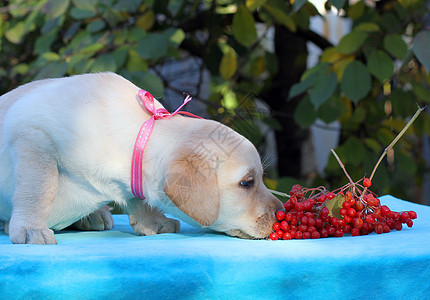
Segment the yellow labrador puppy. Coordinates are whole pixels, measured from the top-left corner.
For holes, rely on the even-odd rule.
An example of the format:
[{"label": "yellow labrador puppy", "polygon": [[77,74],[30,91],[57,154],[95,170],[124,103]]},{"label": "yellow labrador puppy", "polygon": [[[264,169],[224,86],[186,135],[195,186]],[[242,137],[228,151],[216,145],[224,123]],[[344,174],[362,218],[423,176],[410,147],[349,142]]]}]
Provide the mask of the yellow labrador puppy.
[{"label": "yellow labrador puppy", "polygon": [[[131,160],[136,138],[142,124],[152,116],[142,105],[138,97],[139,88],[122,77],[112,73],[100,73],[37,81],[22,86],[0,97],[0,220],[5,221],[5,229],[13,243],[46,244],[56,244],[53,230],[60,230],[74,223],[77,228],[92,230],[111,229],[113,224],[110,212],[104,205],[112,201],[122,206],[129,215],[130,223],[138,235],[151,235],[159,233],[179,232],[179,221],[165,217],[164,211],[192,224],[209,228],[242,238],[265,238],[270,233],[276,210],[282,209],[282,205],[263,184],[262,177],[263,171],[256,148],[245,138],[218,122],[186,117],[177,115],[167,120],[157,120],[142,156],[142,190],[145,200],[133,196],[130,183],[131,173]],[[155,108],[163,108],[159,102],[155,100]]]}]

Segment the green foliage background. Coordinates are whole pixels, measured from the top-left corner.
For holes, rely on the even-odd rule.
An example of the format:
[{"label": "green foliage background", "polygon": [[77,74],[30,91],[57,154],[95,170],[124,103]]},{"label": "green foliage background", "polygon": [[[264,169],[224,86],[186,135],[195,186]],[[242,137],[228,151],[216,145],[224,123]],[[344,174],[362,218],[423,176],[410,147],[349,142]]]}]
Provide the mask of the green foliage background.
[{"label": "green foliage background", "polygon": [[[309,30],[310,18],[319,14],[316,8],[305,0],[288,1],[276,0],[216,0],[210,1],[156,0],[12,0],[2,2],[0,9],[0,90],[2,94],[26,82],[39,79],[91,72],[111,71],[121,74],[160,98],[169,84],[159,73],[150,71],[153,67],[187,53],[202,59],[202,68],[211,72],[211,96],[207,99],[208,109],[214,118],[222,119],[235,114],[235,109],[250,92],[258,96],[271,89],[274,77],[278,71],[278,57],[263,45],[269,28],[281,27],[304,38],[314,33]],[[308,129],[318,117],[327,123],[338,120],[342,126],[340,144],[336,150],[353,178],[357,180],[370,173],[380,154],[402,128],[417,108],[430,102],[430,51],[430,31],[426,20],[429,14],[428,3],[423,0],[407,0],[370,2],[358,1],[352,4],[345,0],[330,0],[325,7],[335,6],[342,16],[353,20],[352,31],[337,44],[324,47],[318,64],[301,75],[301,80],[290,89],[289,99],[278,98],[283,102],[298,99],[293,118],[298,126]],[[430,119],[428,114],[422,114],[377,172],[374,182],[375,193],[388,193],[414,201],[421,201],[420,190],[427,167],[422,155],[423,138],[430,133]],[[286,191],[293,182],[300,180],[310,185],[322,184],[337,187],[345,183],[346,179],[334,158],[330,158],[325,177],[314,176],[303,178],[273,178],[266,181],[270,187]],[[245,134],[253,141],[259,141],[260,133],[256,130]],[[264,122],[276,129],[279,122],[273,118],[264,118]]]}]

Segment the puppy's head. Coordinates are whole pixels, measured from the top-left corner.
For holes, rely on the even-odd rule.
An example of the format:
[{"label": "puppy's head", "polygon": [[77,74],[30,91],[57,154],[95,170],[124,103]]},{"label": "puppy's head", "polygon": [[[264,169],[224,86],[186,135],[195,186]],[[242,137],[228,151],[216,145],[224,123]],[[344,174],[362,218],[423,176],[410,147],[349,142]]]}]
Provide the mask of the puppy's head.
[{"label": "puppy's head", "polygon": [[276,211],[283,209],[282,203],[266,188],[263,182],[263,170],[257,150],[247,139],[225,126],[214,122],[205,122],[203,126],[188,137],[182,148],[171,161],[167,175],[164,190],[173,203],[186,214],[203,226],[235,236],[242,238],[266,238],[272,230],[271,226],[275,219]]}]

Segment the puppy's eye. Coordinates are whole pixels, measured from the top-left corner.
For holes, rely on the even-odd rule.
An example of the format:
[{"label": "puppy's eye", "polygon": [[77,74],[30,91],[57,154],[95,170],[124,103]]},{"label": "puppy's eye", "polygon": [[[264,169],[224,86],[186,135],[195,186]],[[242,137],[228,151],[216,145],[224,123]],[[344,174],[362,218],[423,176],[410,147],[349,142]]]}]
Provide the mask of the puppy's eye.
[{"label": "puppy's eye", "polygon": [[240,185],[245,188],[249,188],[253,186],[254,184],[254,179],[247,179],[249,180],[244,180],[240,182]]}]

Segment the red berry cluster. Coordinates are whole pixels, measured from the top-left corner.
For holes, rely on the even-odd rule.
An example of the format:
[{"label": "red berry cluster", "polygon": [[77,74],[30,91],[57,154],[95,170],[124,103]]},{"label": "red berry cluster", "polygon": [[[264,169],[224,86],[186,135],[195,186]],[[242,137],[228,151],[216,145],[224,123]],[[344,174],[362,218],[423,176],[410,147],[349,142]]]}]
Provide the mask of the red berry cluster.
[{"label": "red berry cluster", "polygon": [[[349,233],[353,236],[364,235],[374,232],[378,234],[387,233],[394,229],[401,230],[403,222],[409,227],[413,226],[413,219],[417,218],[416,212],[412,211],[396,212],[391,210],[385,205],[381,206],[378,197],[367,189],[371,186],[371,181],[366,177],[362,183],[349,184],[336,191],[331,192],[323,188],[308,189],[295,184],[290,191],[290,199],[284,203],[285,211],[277,211],[276,216],[278,222],[273,223],[273,231],[268,238],[272,240],[282,239],[286,240],[295,239],[324,238],[332,236],[339,237]],[[335,201],[337,205],[330,205],[330,201]]]}]

